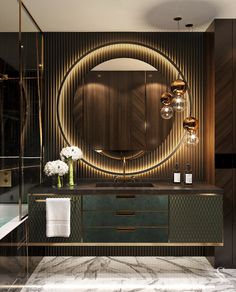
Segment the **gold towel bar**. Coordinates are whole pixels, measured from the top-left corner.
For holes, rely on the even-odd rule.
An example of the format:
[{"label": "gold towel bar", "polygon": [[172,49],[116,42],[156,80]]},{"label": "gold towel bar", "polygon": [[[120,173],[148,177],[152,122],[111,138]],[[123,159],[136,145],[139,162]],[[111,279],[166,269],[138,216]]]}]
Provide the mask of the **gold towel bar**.
[{"label": "gold towel bar", "polygon": [[[41,203],[45,203],[46,201],[46,199],[37,199],[33,202]],[[74,201],[72,198],[71,201]]]}]

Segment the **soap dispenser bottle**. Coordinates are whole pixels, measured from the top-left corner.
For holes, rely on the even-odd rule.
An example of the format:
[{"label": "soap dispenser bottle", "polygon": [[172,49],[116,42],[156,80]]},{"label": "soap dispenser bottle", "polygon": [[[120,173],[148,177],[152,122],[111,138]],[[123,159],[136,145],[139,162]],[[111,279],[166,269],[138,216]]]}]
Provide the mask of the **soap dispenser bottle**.
[{"label": "soap dispenser bottle", "polygon": [[184,183],[187,185],[192,185],[192,172],[191,167],[189,163],[187,163],[186,166],[184,174]]},{"label": "soap dispenser bottle", "polygon": [[181,175],[179,167],[179,165],[180,164],[176,163],[173,171],[173,183],[176,184],[180,184],[181,182]]}]

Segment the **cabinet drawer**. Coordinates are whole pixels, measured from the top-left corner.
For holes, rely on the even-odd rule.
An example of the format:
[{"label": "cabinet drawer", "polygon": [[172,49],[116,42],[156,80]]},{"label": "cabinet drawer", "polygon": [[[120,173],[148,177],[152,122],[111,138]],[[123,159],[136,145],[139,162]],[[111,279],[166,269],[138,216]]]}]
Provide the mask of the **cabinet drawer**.
[{"label": "cabinet drawer", "polygon": [[136,210],[168,210],[168,195],[83,195],[83,210],[105,210],[109,211],[114,210],[121,210],[121,209],[125,210],[129,209]]},{"label": "cabinet drawer", "polygon": [[46,204],[45,200],[48,196],[47,195],[43,196],[39,196],[33,195],[35,196],[29,196],[29,212],[28,216],[29,226],[29,242],[77,242],[81,241],[82,234],[81,221],[81,196],[61,195],[49,196],[55,198],[71,198],[71,232],[70,237],[66,238],[60,237],[56,237],[46,238]]},{"label": "cabinet drawer", "polygon": [[144,212],[128,210],[120,210],[112,212],[92,211],[85,211],[83,214],[83,226],[87,227],[100,226],[164,226],[168,227],[168,215],[167,211],[159,212]]},{"label": "cabinet drawer", "polygon": [[119,227],[115,228],[90,228],[84,229],[83,241],[86,242],[142,242],[140,243],[148,242],[168,242],[168,228],[145,228],[125,227]]}]

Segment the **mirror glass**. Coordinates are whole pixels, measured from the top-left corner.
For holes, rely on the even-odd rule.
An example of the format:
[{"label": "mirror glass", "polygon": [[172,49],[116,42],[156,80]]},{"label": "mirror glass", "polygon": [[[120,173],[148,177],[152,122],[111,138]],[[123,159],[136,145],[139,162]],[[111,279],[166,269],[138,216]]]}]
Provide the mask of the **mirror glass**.
[{"label": "mirror glass", "polygon": [[19,75],[19,2],[12,0],[1,0],[0,17],[0,209],[0,227],[6,224],[14,218],[18,221],[19,211],[18,203],[20,187],[19,186],[19,149],[20,133],[19,129],[20,125],[20,98]]},{"label": "mirror glass", "polygon": [[126,58],[117,58],[102,63],[92,69],[85,77],[82,84],[77,89],[74,99],[73,112],[77,130],[80,136],[91,148],[114,158],[118,158],[124,156],[131,158],[136,158],[147,151],[155,149],[162,144],[172,129],[173,119],[169,120],[164,120],[161,118],[160,111],[161,106],[160,99],[161,94],[165,91],[169,85],[164,75],[159,70],[144,62],[136,59]]}]

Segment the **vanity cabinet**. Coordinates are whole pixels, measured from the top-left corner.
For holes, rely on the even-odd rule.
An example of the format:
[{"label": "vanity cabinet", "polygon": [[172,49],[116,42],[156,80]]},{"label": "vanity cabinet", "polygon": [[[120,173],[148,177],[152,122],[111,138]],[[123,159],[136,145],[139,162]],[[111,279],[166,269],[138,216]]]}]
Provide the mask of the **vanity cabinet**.
[{"label": "vanity cabinet", "polygon": [[[121,188],[113,188],[77,187],[73,189],[66,189],[38,188],[33,189],[29,195],[29,240],[30,244],[44,243],[49,245],[52,244],[83,245],[125,245],[176,246],[218,246],[223,245],[223,201],[222,190],[213,186],[197,185],[191,187],[181,186],[161,186],[159,183],[158,187],[129,189]],[[67,197],[71,198],[71,234],[69,238],[46,238],[46,206],[45,201],[47,197]]]},{"label": "vanity cabinet", "polygon": [[118,195],[87,195],[83,196],[83,241],[86,242],[168,242],[168,195],[132,195],[120,194]]}]

